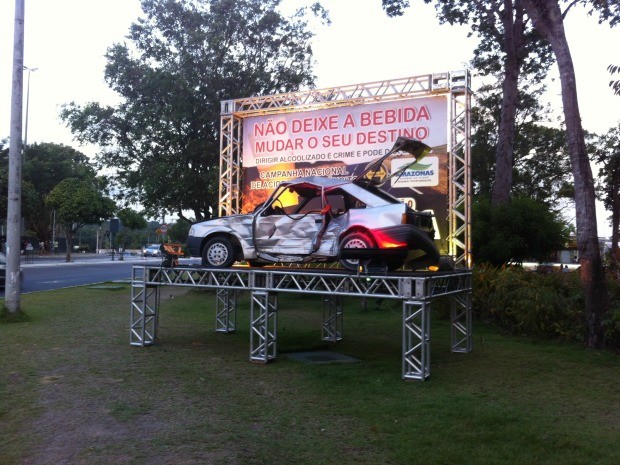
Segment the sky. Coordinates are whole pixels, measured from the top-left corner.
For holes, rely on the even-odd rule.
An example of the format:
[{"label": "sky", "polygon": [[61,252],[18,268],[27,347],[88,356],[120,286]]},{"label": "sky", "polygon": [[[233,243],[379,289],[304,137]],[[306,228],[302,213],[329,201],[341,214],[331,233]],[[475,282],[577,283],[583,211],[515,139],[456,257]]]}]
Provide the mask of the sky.
[{"label": "sky", "polygon": [[[131,23],[141,15],[140,0],[26,0],[24,65],[37,70],[30,72],[30,84],[28,93],[28,72],[24,76],[24,99],[29,92],[28,117],[28,143],[43,142],[63,143],[91,155],[96,151],[91,147],[80,147],[58,117],[61,105],[74,101],[79,104],[95,101],[105,104],[115,104],[119,99],[106,85],[103,78],[106,49],[114,43],[123,42]],[[330,12],[331,26],[316,25],[313,49],[318,88],[322,88],[464,69],[471,58],[477,39],[467,37],[470,28],[438,24],[433,6],[423,4],[422,0],[411,0],[412,5],[401,18],[388,18],[381,8],[381,0],[320,0],[324,7]],[[565,26],[575,67],[580,107],[584,129],[602,134],[620,122],[620,98],[614,96],[608,84],[611,78],[606,68],[610,64],[620,64],[620,56],[615,52],[620,41],[620,27],[612,28],[598,24],[596,18],[587,16],[584,10],[574,10],[568,16]],[[13,42],[14,0],[0,0],[0,135],[0,139],[7,138],[10,130],[10,112]],[[548,97],[551,104],[561,112],[559,80],[550,83]],[[607,214],[599,207],[599,236],[610,236],[610,228],[604,219]],[[286,8],[306,3],[299,0],[283,0]],[[475,90],[477,80],[474,69],[472,84]]]}]

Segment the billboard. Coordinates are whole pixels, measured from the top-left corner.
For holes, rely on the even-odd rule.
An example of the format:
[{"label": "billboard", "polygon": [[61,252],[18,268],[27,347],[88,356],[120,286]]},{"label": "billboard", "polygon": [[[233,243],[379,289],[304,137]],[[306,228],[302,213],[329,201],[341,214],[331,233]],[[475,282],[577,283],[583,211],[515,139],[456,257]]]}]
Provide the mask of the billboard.
[{"label": "billboard", "polygon": [[[371,162],[382,156],[390,150],[400,135],[420,140],[434,149],[429,155],[408,169],[397,179],[393,179],[383,188],[417,210],[433,210],[437,220],[437,239],[445,239],[448,233],[447,218],[448,207],[447,148],[449,130],[448,119],[448,99],[445,94],[412,99],[323,108],[316,110],[247,117],[243,119],[242,172],[243,212],[248,212],[267,199],[272,190],[282,181],[299,177],[320,176],[353,179]],[[380,175],[387,176],[408,161],[400,157],[389,166],[383,166]]]}]

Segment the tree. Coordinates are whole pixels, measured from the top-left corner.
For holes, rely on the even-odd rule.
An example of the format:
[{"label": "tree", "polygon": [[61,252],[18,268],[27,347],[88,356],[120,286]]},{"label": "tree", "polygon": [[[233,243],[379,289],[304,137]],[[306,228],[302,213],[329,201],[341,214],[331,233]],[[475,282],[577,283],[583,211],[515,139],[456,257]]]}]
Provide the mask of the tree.
[{"label": "tree", "polygon": [[[480,42],[474,52],[472,66],[484,75],[497,75],[502,88],[501,106],[499,106],[497,136],[495,140],[495,165],[492,198],[494,204],[505,204],[509,202],[513,180],[513,157],[517,118],[517,111],[520,98],[519,87],[522,93],[528,88],[535,88],[541,84],[552,62],[549,46],[540,37],[532,27],[524,11],[520,0],[510,0],[489,2],[485,0],[445,0],[441,1],[423,0],[427,3],[434,3],[441,23],[466,24],[480,37]],[[410,6],[407,0],[382,0],[384,8],[390,16],[402,14],[404,8]]]},{"label": "tree", "polygon": [[178,221],[169,225],[168,231],[168,235],[171,240],[178,242],[185,243],[188,236],[191,225],[186,222]]},{"label": "tree", "polygon": [[46,198],[46,205],[55,210],[57,221],[65,231],[67,242],[66,261],[70,263],[75,233],[83,226],[87,224],[98,224],[111,217],[116,209],[114,201],[102,194],[100,189],[92,183],[74,178],[67,178],[59,183]]},{"label": "tree", "polygon": [[[613,80],[609,82],[609,86],[611,87],[614,92],[615,95],[620,95],[620,80]],[[616,65],[609,65],[608,68],[609,73],[612,75],[617,74],[615,73],[620,73],[620,66]]]},{"label": "tree", "polygon": [[616,270],[620,270],[620,252],[618,243],[620,232],[620,124],[616,127],[612,128],[604,135],[600,136],[595,144],[592,152],[594,160],[599,164],[600,168],[597,187],[599,195],[603,202],[607,210],[611,211],[611,225],[612,229],[611,244],[611,253],[612,263]]},{"label": "tree", "polygon": [[130,208],[124,208],[118,211],[117,215],[121,222],[123,226],[128,228],[132,230],[145,229],[147,226],[147,222],[144,218],[142,214]]},{"label": "tree", "polygon": [[[562,200],[573,198],[572,179],[565,130],[540,125],[539,120],[546,115],[547,110],[542,108],[539,103],[539,90],[535,92],[520,92],[515,129],[511,196],[527,195],[553,208],[563,204]],[[498,135],[498,125],[501,102],[501,94],[494,85],[486,85],[477,91],[476,105],[472,110],[472,178],[474,182],[474,195],[491,199],[495,175],[496,147]]]},{"label": "tree", "polygon": [[[584,288],[587,332],[586,340],[589,347],[600,348],[605,346],[603,320],[609,308],[609,297],[599,248],[596,216],[594,183],[589,160],[586,150],[585,137],[581,121],[578,103],[574,68],[564,29],[564,15],[560,9],[559,0],[523,0],[523,5],[535,28],[551,46],[559,68],[564,116],[568,138],[568,144],[575,186],[575,198],[577,241],[580,258],[582,284]],[[608,19],[613,26],[620,20],[620,5],[612,2],[593,0],[591,6],[598,9],[602,19]]]},{"label": "tree", "polygon": [[[568,2],[568,8],[563,14],[560,9],[560,0],[518,0],[532,22],[536,33],[548,43],[558,64],[560,72],[564,113],[571,167],[575,183],[575,201],[577,232],[577,240],[581,263],[581,274],[586,304],[587,344],[591,347],[604,347],[603,318],[609,307],[609,298],[599,250],[596,222],[594,185],[585,145],[584,133],[581,123],[577,99],[574,69],[564,31],[563,18],[570,8],[578,4],[590,6],[590,13],[596,10],[600,16],[600,21],[607,21],[613,26],[620,21],[620,3],[603,0],[575,0]],[[467,18],[468,5],[475,2],[450,0],[436,2],[438,8],[457,6],[454,11],[457,19]],[[409,5],[405,0],[383,0],[384,4],[395,3],[401,7]],[[504,14],[511,10],[504,8]]]},{"label": "tree", "polygon": [[[50,241],[51,223],[51,211],[45,206],[45,198],[58,183],[64,179],[71,177],[93,181],[96,176],[94,169],[86,155],[66,145],[50,143],[39,143],[28,146],[24,153],[24,160],[22,172],[22,215],[25,220],[25,228],[32,231],[40,241]],[[7,174],[5,168],[8,164],[8,151],[0,149],[0,198],[6,198]],[[0,214],[6,215],[6,202],[0,208]]]},{"label": "tree", "polygon": [[[147,222],[142,215],[138,212],[130,208],[124,208],[118,211],[117,215],[124,229],[128,228],[131,230],[145,229],[147,226]],[[124,234],[123,239],[122,251],[120,256],[120,260],[123,260],[123,253],[125,249],[126,243],[126,238]]]},{"label": "tree", "polygon": [[40,240],[47,241],[51,239],[49,235],[51,230],[51,212],[46,208],[45,198],[62,179],[73,178],[91,181],[95,181],[96,173],[87,156],[71,147],[61,144],[48,143],[32,144],[26,149],[23,173],[24,180],[30,183],[34,191],[34,197],[31,202],[27,203],[24,209],[24,215],[28,228],[34,231]]},{"label": "tree", "polygon": [[[107,50],[106,83],[124,99],[118,107],[103,107],[94,102],[81,107],[73,103],[64,106],[61,116],[79,140],[97,144],[103,149],[98,159],[101,166],[115,171],[114,182],[122,193],[123,199],[143,205],[148,215],[159,216],[163,210],[185,219],[189,210],[197,221],[208,217],[209,208],[217,206],[219,181],[219,133],[221,100],[291,91],[314,84],[312,53],[310,41],[313,35],[308,24],[307,10],[300,10],[291,18],[284,18],[277,9],[281,0],[142,0],[144,16],[131,26],[127,43],[114,45]],[[320,5],[314,4],[311,11],[324,13]]]},{"label": "tree", "polygon": [[520,263],[528,259],[543,261],[548,261],[554,252],[562,249],[568,241],[568,228],[556,213],[551,210],[544,204],[526,196],[517,196],[507,205],[494,205],[487,199],[478,199],[473,206],[473,212],[476,220],[473,224],[472,234],[477,261],[498,266],[505,265],[511,262]]}]

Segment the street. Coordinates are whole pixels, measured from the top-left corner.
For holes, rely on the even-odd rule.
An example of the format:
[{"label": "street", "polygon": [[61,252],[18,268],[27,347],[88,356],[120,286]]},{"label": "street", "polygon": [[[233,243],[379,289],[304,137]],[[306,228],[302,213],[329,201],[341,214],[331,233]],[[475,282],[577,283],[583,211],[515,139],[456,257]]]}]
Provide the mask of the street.
[{"label": "street", "polygon": [[[158,258],[144,258],[138,255],[125,255],[123,261],[120,260],[117,254],[113,262],[111,255],[81,254],[72,254],[72,262],[68,263],[65,260],[65,255],[45,256],[35,256],[26,262],[23,258],[21,263],[22,277],[22,283],[21,290],[23,294],[105,282],[130,279],[132,266],[137,265],[158,265],[162,260]],[[0,290],[0,297],[4,297],[4,290]],[[190,263],[190,259],[182,259],[182,261]]]}]

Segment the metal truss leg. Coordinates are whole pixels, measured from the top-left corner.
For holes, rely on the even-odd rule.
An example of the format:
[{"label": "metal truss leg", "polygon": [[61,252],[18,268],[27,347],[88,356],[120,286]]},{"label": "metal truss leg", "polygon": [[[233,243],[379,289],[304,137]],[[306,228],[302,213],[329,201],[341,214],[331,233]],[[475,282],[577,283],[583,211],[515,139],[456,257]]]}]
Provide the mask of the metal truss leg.
[{"label": "metal truss leg", "polygon": [[343,339],[343,297],[338,295],[324,297],[323,314],[322,337],[323,341],[335,343]]},{"label": "metal truss leg", "polygon": [[402,375],[403,379],[425,381],[430,375],[430,303],[417,301],[403,301],[403,330]]},{"label": "metal truss leg", "polygon": [[451,348],[452,352],[463,353],[469,353],[473,350],[472,324],[471,291],[467,291],[452,296],[451,301]]},{"label": "metal truss leg", "polygon": [[221,332],[228,333],[236,331],[236,319],[237,307],[238,293],[236,290],[224,288],[225,289],[218,289],[216,296],[216,332]]},{"label": "metal truss leg", "polygon": [[159,291],[159,286],[148,286],[144,283],[132,285],[132,292],[130,332],[130,344],[133,346],[144,346],[155,344],[158,323]]},{"label": "metal truss leg", "polygon": [[268,363],[276,358],[277,326],[277,294],[263,291],[253,291],[251,295],[251,317],[250,338],[250,362]]}]

